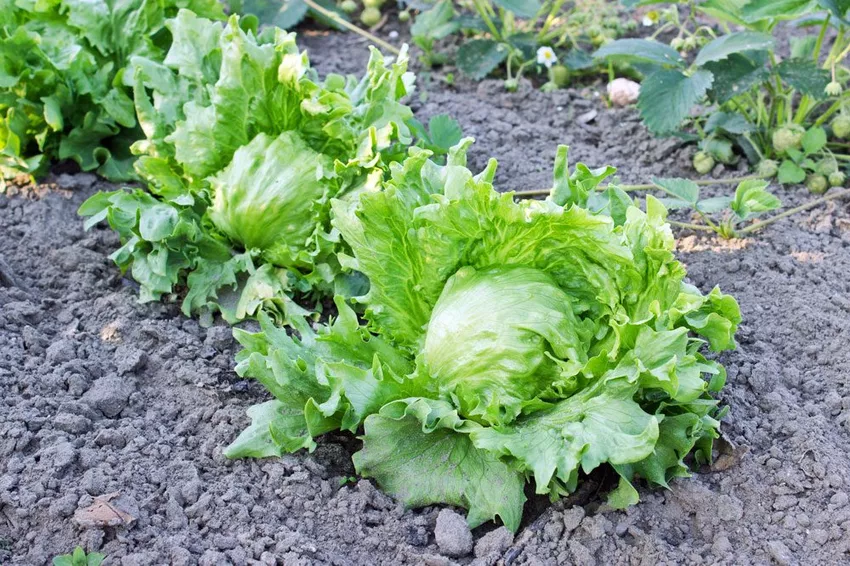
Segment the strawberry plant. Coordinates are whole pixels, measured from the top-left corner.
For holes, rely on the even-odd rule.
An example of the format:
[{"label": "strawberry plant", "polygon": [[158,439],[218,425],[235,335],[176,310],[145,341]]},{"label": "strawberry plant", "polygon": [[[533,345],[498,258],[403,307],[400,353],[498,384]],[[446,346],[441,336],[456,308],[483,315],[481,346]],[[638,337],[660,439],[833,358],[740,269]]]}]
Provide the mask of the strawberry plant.
[{"label": "strawberry plant", "polygon": [[[652,38],[618,40],[601,47],[594,56],[600,60],[635,63],[645,74],[637,106],[647,127],[657,135],[679,135],[700,144],[693,165],[702,174],[710,171],[715,162],[734,163],[741,152],[764,176],[779,173],[781,182],[802,182],[808,174],[828,176],[816,170],[812,163],[847,161],[846,146],[839,141],[850,133],[850,119],[844,114],[848,96],[844,87],[850,75],[841,65],[850,50],[847,15],[829,0],[790,0],[784,3],[758,0],[742,3],[706,1],[689,3],[693,8],[688,19],[666,23],[679,33],[668,45]],[[806,25],[817,25],[818,34],[792,40],[791,57],[782,61],[775,53],[776,42],[772,34],[780,23],[807,17]],[[697,25],[693,15],[700,12],[717,19],[721,31]],[[813,177],[812,186],[821,187],[820,177]],[[835,29],[835,40],[828,41],[830,27]],[[729,31],[729,25],[745,28],[741,31]],[[687,44],[681,41],[698,37]],[[824,129],[831,119],[831,128]]]},{"label": "strawberry plant", "polygon": [[447,57],[435,49],[439,41],[456,34],[464,35],[464,40],[458,49],[455,63],[459,70],[471,78],[481,80],[503,66],[508,90],[515,90],[522,75],[531,68],[548,74],[548,88],[567,86],[574,74],[587,71],[592,65],[588,50],[614,39],[636,23],[620,21],[618,5],[598,0],[579,0],[568,4],[563,0],[537,0],[521,2],[506,0],[473,0],[455,3],[450,0],[439,0],[430,7],[420,12],[411,26],[412,41],[422,50],[421,60],[427,68],[448,63]]},{"label": "strawberry plant", "polygon": [[[792,215],[820,206],[832,200],[847,198],[850,194],[847,190],[834,192],[765,218],[766,214],[778,210],[781,206],[780,200],[768,190],[769,181],[757,176],[752,176],[711,180],[693,180],[678,178],[653,178],[651,183],[632,185],[622,183],[615,177],[609,179],[615,171],[612,167],[591,169],[581,164],[567,177],[567,147],[559,146],[555,162],[555,183],[553,188],[515,191],[514,196],[523,198],[544,196],[562,206],[577,205],[594,213],[608,215],[618,224],[625,222],[627,209],[635,205],[630,193],[654,190],[663,191],[668,196],[659,200],[667,209],[689,209],[699,217],[701,224],[667,220],[670,225],[696,231],[712,232],[724,238],[744,237]],[[702,185],[723,185],[738,183],[733,196],[700,197]],[[830,177],[843,174],[839,172],[824,173],[822,193],[827,185],[838,186]]]}]

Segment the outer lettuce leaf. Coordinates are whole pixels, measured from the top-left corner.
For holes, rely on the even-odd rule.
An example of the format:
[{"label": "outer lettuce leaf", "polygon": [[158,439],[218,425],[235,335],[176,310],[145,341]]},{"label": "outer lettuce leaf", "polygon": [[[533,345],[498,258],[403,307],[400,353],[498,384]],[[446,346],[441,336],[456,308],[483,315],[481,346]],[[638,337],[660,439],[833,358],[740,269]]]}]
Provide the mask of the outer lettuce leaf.
[{"label": "outer lettuce leaf", "polygon": [[[121,234],[124,251],[115,258],[123,270],[130,269],[142,287],[141,300],[155,300],[185,291],[184,312],[207,316],[218,310],[231,323],[266,309],[279,322],[284,322],[291,295],[298,293],[317,300],[335,292],[347,293],[356,288],[357,277],[341,273],[336,254],[341,245],[338,234],[330,225],[330,198],[354,200],[359,192],[377,190],[402,145],[411,141],[404,121],[413,114],[400,100],[412,91],[412,75],[408,73],[406,52],[392,62],[373,50],[366,75],[359,80],[332,75],[320,82],[305,53],[299,52],[294,35],[272,27],[259,34],[243,30],[236,15],[223,24],[183,10],[164,24],[174,41],[161,59],[138,54],[132,57],[134,75],[123,74],[124,82],[133,87],[135,107],[145,138],[133,144],[138,175],[148,183],[148,193],[134,192],[132,197],[94,197],[81,208],[81,214],[107,220]],[[142,217],[134,213],[140,200],[187,222],[152,241],[141,230]],[[210,243],[215,243],[215,254],[206,253]]]},{"label": "outer lettuce leaf", "polygon": [[481,429],[472,433],[473,442],[480,448],[502,455],[516,457],[518,470],[528,469],[533,473],[538,493],[559,492],[550,485],[554,476],[569,492],[575,489],[579,466],[586,474],[603,463],[626,464],[640,461],[650,456],[659,437],[658,419],[642,410],[632,398],[638,387],[618,382],[601,380],[592,386],[556,404],[552,408],[529,415],[506,427]]},{"label": "outer lettuce leaf", "polygon": [[237,328],[234,335],[244,348],[237,357],[236,373],[259,380],[277,400],[272,404],[248,414],[255,421],[225,452],[229,457],[261,456],[270,451],[268,440],[272,439],[282,450],[293,451],[303,447],[311,450],[315,445],[311,438],[334,429],[355,430],[367,415],[375,413],[386,403],[395,399],[428,393],[421,380],[412,375],[413,363],[397,353],[390,344],[359,327],[356,314],[340,297],[336,299],[339,317],[330,325],[315,332],[303,315],[290,315],[289,323],[299,336],[292,336],[283,328],[277,327],[263,311],[258,315],[261,331],[254,334]]},{"label": "outer lettuce leaf", "polygon": [[668,487],[669,480],[678,477],[689,477],[691,472],[683,460],[693,449],[697,441],[702,437],[704,429],[702,420],[698,415],[691,413],[685,413],[667,417],[660,421],[658,439],[651,454],[638,462],[617,464],[613,466],[620,476],[620,482],[617,488],[609,494],[608,502],[615,508],[624,508],[638,502],[639,496],[633,484],[635,478],[643,478],[659,486]]},{"label": "outer lettuce leaf", "polygon": [[[393,167],[391,180],[385,186],[386,197],[364,194],[359,201],[333,201],[334,226],[345,234],[345,240],[357,257],[341,255],[340,261],[347,267],[362,273],[368,273],[371,283],[368,294],[360,299],[367,307],[372,326],[399,343],[413,347],[421,340],[424,328],[430,317],[431,309],[442,291],[444,281],[451,273],[444,274],[425,265],[425,258],[417,232],[410,230],[414,220],[414,213],[417,208],[430,202],[430,195],[442,191],[445,186],[454,183],[464,183],[473,176],[467,169],[465,152],[472,140],[468,139],[461,142],[456,150],[450,153],[446,166],[439,167],[429,160],[430,152],[413,148],[403,167]],[[412,285],[418,285],[417,293],[406,292]],[[371,248],[372,253],[357,253]]]},{"label": "outer lettuce leaf", "polygon": [[470,433],[480,428],[474,423],[463,420],[449,403],[420,398],[397,401],[387,404],[379,412],[368,417],[365,423],[364,449],[354,455],[355,465],[361,474],[376,478],[384,490],[400,500],[408,507],[419,507],[439,502],[468,508],[468,523],[472,528],[498,516],[507,527],[514,531],[518,529],[522,515],[521,510],[526,499],[523,491],[525,478],[515,467],[499,459],[496,453],[476,448],[470,438]]}]

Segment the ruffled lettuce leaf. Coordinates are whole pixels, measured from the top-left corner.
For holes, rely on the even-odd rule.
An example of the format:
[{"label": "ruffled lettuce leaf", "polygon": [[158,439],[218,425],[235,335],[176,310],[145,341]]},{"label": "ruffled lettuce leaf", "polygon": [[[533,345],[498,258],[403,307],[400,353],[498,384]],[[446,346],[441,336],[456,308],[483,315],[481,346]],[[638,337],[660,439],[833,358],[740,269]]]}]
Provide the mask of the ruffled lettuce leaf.
[{"label": "ruffled lettuce leaf", "polygon": [[[626,464],[641,461],[650,455],[659,437],[659,423],[656,417],[647,413],[632,399],[638,387],[618,381],[599,380],[593,385],[555,404],[551,408],[525,416],[508,426],[484,428],[471,433],[476,446],[494,453],[514,457],[517,469],[531,471],[535,480],[537,493],[570,492],[576,488],[579,468],[588,473],[603,463]],[[556,487],[551,485],[555,477],[559,483]]]},{"label": "ruffled lettuce leaf", "polygon": [[370,334],[359,325],[356,314],[339,296],[335,301],[340,315],[329,325],[313,330],[307,317],[290,310],[288,322],[296,335],[274,324],[265,312],[259,312],[260,332],[251,332],[235,329],[234,336],[244,348],[237,356],[236,373],[259,380],[276,399],[261,410],[257,409],[248,414],[255,422],[225,450],[228,457],[263,456],[271,450],[269,443],[273,441],[281,451],[293,451],[299,448],[314,449],[312,438],[334,429],[355,430],[368,415],[375,413],[385,404],[393,400],[428,393],[424,383],[412,374],[413,362],[400,355],[388,342]]},{"label": "ruffled lettuce leaf", "polygon": [[468,522],[472,528],[497,517],[511,530],[517,531],[522,517],[521,509],[526,499],[524,493],[525,476],[512,465],[500,459],[498,453],[476,448],[469,434],[481,428],[475,423],[462,419],[448,402],[429,399],[415,398],[388,403],[365,421],[364,449],[354,455],[354,463],[361,474],[376,478],[384,490],[410,507],[419,507],[437,503],[449,504],[469,509]]}]

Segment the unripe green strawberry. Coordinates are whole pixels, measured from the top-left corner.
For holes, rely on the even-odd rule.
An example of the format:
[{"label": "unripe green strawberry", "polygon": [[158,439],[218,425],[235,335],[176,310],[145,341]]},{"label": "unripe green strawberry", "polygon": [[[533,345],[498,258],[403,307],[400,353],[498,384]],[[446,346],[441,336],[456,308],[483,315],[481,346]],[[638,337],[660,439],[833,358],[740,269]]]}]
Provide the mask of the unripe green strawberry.
[{"label": "unripe green strawberry", "polygon": [[844,139],[850,136],[850,116],[849,116],[843,114],[836,117],[831,123],[833,134],[840,139]]},{"label": "unripe green strawberry", "polygon": [[551,76],[552,82],[561,88],[568,86],[570,79],[570,71],[566,66],[562,65],[556,65],[551,68]]},{"label": "unripe green strawberry", "polygon": [[775,177],[778,171],[778,165],[776,161],[768,159],[762,159],[758,165],[757,172],[760,177],[766,178],[770,178]]},{"label": "unripe green strawberry", "polygon": [[837,170],[837,164],[834,158],[825,158],[816,163],[815,172],[824,176],[828,176]]},{"label": "unripe green strawberry", "polygon": [[604,34],[599,34],[591,39],[591,44],[595,47],[600,47],[605,44],[610,42],[612,38],[610,38]]},{"label": "unripe green strawberry", "polygon": [[831,81],[825,89],[825,93],[829,96],[838,96],[842,93],[843,89],[841,84],[836,81]]},{"label": "unripe green strawberry", "polygon": [[509,92],[515,92],[518,88],[518,81],[515,79],[508,79],[504,81],[504,88]]},{"label": "unripe green strawberry", "polygon": [[410,12],[406,10],[403,10],[405,11],[400,12],[398,16],[399,22],[400,20],[403,24],[409,21],[411,16],[410,17]]},{"label": "unripe green strawberry", "polygon": [[830,186],[835,187],[842,186],[846,178],[845,174],[840,171],[835,171],[829,175],[828,179]]},{"label": "unripe green strawberry", "polygon": [[377,8],[372,7],[368,7],[363,10],[360,16],[360,20],[365,26],[370,27],[377,25],[381,19],[381,11]]},{"label": "unripe green strawberry", "polygon": [[611,29],[619,29],[621,25],[619,18],[615,17],[616,16],[606,17],[603,23],[604,26]]},{"label": "unripe green strawberry", "polygon": [[358,7],[356,0],[344,0],[340,5],[341,10],[346,13],[350,14],[356,11]]},{"label": "unripe green strawberry", "polygon": [[697,42],[696,38],[692,36],[693,37],[689,37],[684,40],[683,45],[684,50],[689,51],[694,50],[697,46]]},{"label": "unripe green strawberry", "polygon": [[827,178],[819,174],[810,174],[806,179],[805,183],[810,192],[817,194],[821,194],[825,192],[829,186]]},{"label": "unripe green strawberry", "polygon": [[696,171],[702,174],[707,174],[712,170],[715,164],[714,158],[706,152],[702,151],[698,151],[693,158],[693,165]]},{"label": "unripe green strawberry", "polygon": [[684,39],[680,37],[675,37],[677,38],[672,39],[670,43],[670,46],[677,51],[681,51],[683,49],[684,45]]},{"label": "unripe green strawberry", "polygon": [[790,124],[774,131],[772,138],[772,142],[774,149],[777,153],[782,154],[791,149],[795,149],[800,147],[805,131],[801,126],[794,124]]}]

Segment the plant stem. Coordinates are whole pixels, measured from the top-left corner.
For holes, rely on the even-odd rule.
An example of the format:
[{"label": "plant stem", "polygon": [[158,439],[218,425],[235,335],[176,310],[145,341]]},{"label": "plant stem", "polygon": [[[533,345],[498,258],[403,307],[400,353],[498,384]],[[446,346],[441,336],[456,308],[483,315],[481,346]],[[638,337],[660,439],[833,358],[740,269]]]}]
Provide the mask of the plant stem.
[{"label": "plant stem", "polygon": [[680,222],[672,220],[668,220],[668,223],[672,226],[699,231],[714,232],[718,231],[710,226],[697,224],[690,223]]},{"label": "plant stem", "polygon": [[[701,186],[705,186],[729,184],[734,184],[750,180],[761,179],[764,178],[757,175],[750,175],[748,176],[727,178],[721,179],[695,180],[694,183]],[[647,190],[660,189],[656,184],[649,183],[647,184],[636,184],[632,185],[624,184],[623,185],[611,184],[626,192],[631,192]],[[535,190],[515,191],[514,196],[520,198],[539,196],[545,196],[550,195],[551,189],[533,189]],[[608,186],[607,184],[602,190]]]},{"label": "plant stem", "polygon": [[812,98],[807,95],[803,95],[800,99],[796,113],[793,119],[794,123],[802,125],[805,121],[814,105]]},{"label": "plant stem", "polygon": [[832,66],[833,67],[838,64],[850,53],[850,44],[848,44],[844,50],[838,55]]},{"label": "plant stem", "polygon": [[841,108],[843,97],[838,100],[834,102],[830,108],[826,111],[814,122],[814,126],[820,126],[824,124],[831,116]]},{"label": "plant stem", "polygon": [[555,0],[552,5],[542,27],[538,34],[538,43],[541,42],[548,32],[553,22],[557,18],[557,13],[561,8],[565,1],[566,0]]},{"label": "plant stem", "polygon": [[[763,177],[756,175],[747,175],[747,176],[716,179],[707,179],[693,180],[692,182],[697,185],[703,186],[707,186],[729,184],[734,184],[750,180],[763,179]],[[619,185],[619,189],[626,191],[650,190],[658,187],[657,185],[650,183],[651,184],[631,185]]]},{"label": "plant stem", "polygon": [[476,10],[493,36],[497,41],[503,41],[499,30],[495,26],[487,10],[487,7],[479,0],[473,0],[473,4]]},{"label": "plant stem", "polygon": [[400,50],[391,44],[379,38],[367,31],[351,23],[344,19],[338,14],[321,6],[312,0],[303,0],[306,5],[313,10],[320,13],[343,27],[369,40],[396,55],[400,54]]},{"label": "plant stem", "polygon": [[841,26],[838,33],[828,54],[823,66],[824,69],[830,69],[834,65],[836,61],[836,57],[837,53],[841,50],[841,44],[843,43],[845,34],[844,30],[844,26]]},{"label": "plant stem", "polygon": [[830,20],[831,14],[827,14],[817,39],[816,44],[813,55],[814,62],[816,65],[818,64],[824,40],[828,27]]},{"label": "plant stem", "polygon": [[739,234],[747,234],[758,230],[781,219],[810,209],[816,207],[829,201],[838,199],[850,196],[850,190],[844,190],[814,200],[788,210],[762,221],[755,223],[736,232]]}]

